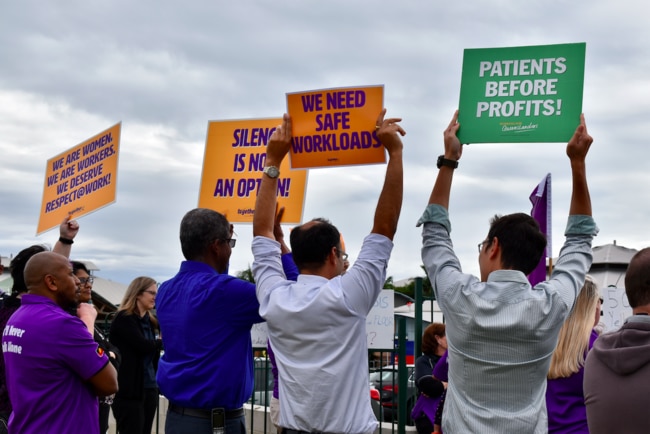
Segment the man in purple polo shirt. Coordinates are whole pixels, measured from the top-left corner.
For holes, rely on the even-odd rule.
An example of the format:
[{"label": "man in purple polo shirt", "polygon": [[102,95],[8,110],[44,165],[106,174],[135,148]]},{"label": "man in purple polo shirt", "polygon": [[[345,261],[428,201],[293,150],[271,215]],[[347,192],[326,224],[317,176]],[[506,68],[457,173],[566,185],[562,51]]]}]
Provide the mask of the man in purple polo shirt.
[{"label": "man in purple polo shirt", "polygon": [[35,254],[26,264],[24,275],[28,291],[22,298],[22,305],[9,320],[3,332],[2,345],[5,360],[8,392],[14,409],[9,419],[9,432],[22,433],[60,433],[99,434],[97,397],[113,394],[117,391],[117,373],[95,341],[92,334],[97,313],[91,305],[83,304],[78,307],[78,318],[71,315],[65,310],[78,305],[79,283],[67,258],[54,252],[47,251]]}]

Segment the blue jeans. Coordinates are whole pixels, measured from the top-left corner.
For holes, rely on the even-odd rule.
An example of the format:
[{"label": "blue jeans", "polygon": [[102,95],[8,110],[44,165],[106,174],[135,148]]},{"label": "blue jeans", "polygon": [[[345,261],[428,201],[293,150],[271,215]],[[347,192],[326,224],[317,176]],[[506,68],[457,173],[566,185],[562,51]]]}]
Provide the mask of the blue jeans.
[{"label": "blue jeans", "polygon": [[[201,418],[184,415],[174,412],[168,410],[165,423],[165,434],[212,434],[211,421],[209,418]],[[245,416],[232,419],[227,419],[225,423],[225,434],[246,434],[246,429]]]}]

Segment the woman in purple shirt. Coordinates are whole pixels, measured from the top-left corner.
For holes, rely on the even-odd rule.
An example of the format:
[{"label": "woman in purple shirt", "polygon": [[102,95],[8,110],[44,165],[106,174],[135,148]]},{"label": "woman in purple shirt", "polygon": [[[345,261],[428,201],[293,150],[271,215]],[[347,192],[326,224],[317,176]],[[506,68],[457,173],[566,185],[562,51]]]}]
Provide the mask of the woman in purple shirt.
[{"label": "woman in purple shirt", "polygon": [[583,390],[584,365],[587,354],[598,336],[597,332],[593,329],[600,319],[601,302],[597,286],[590,276],[586,276],[585,283],[576,301],[572,311],[561,328],[557,344],[552,358],[548,375],[546,398],[548,417],[548,433],[589,433],[587,422]]}]

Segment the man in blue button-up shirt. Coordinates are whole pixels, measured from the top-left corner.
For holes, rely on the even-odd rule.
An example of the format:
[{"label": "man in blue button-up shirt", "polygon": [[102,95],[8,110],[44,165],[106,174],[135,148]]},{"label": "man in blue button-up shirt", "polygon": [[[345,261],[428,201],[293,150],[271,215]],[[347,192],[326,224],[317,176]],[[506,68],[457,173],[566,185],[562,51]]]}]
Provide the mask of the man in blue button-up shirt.
[{"label": "man in blue button-up shirt", "polygon": [[443,430],[446,434],[463,433],[547,433],[545,398],[546,375],[560,328],[572,307],[592,261],[591,240],[598,231],[593,220],[584,160],[593,140],[588,134],[583,116],[566,149],[571,164],[573,187],[565,242],[550,280],[531,287],[526,277],[540,260],[546,245],[545,237],[532,217],[521,213],[494,218],[485,240],[479,244],[480,278],[463,273],[451,243],[448,207],[453,174],[462,153],[462,147],[456,135],[459,127],[457,111],[444,134],[445,154],[439,158],[439,172],[426,210],[418,223],[423,225],[423,261],[433,284],[437,299],[446,319],[449,354],[449,385],[443,416]]}]

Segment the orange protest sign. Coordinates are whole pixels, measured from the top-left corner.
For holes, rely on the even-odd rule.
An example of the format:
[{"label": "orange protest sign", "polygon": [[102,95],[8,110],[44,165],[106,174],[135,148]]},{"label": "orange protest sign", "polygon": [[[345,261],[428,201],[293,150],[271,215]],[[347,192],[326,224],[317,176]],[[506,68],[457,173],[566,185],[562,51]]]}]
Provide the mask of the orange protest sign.
[{"label": "orange protest sign", "polygon": [[58,226],[67,215],[71,215],[77,218],[114,202],[116,194],[117,173],[121,122],[93,137],[48,160],[46,167],[43,197],[37,232],[39,234]]},{"label": "orange protest sign", "polygon": [[292,168],[304,168],[386,163],[385,150],[377,138],[375,127],[378,116],[383,108],[383,86],[329,89],[287,94],[288,113],[292,119],[293,144],[290,152]]},{"label": "orange protest sign", "polygon": [[[213,209],[225,215],[231,223],[252,223],[257,194],[266,157],[266,145],[276,127],[282,123],[282,119],[265,119],[214,121],[209,122],[205,150],[198,207]],[[280,168],[280,176],[278,180],[278,204],[285,207],[283,223],[300,224],[302,218],[307,175],[307,170],[291,170],[288,159],[285,159]]]}]

